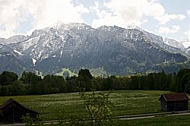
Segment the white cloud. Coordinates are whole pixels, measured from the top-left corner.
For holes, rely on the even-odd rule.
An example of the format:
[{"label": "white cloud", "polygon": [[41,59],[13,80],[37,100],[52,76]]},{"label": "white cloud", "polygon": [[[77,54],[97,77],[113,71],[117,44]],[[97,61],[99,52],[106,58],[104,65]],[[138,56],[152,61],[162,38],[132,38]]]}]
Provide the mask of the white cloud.
[{"label": "white cloud", "polygon": [[[125,27],[128,25],[134,25],[139,26],[146,21],[146,17],[152,17],[152,18],[157,20],[160,24],[164,24],[172,20],[183,20],[185,17],[185,15],[179,14],[168,14],[165,9],[158,1],[154,0],[109,0],[111,1],[107,2],[102,5],[95,3],[97,4],[93,7],[98,17],[98,19],[95,19],[92,24],[94,26],[100,26],[106,24],[110,25],[114,24]],[[104,7],[104,11],[100,10]]]},{"label": "white cloud", "polygon": [[187,39],[189,39],[190,41],[190,29],[186,31],[185,34],[187,35]]},{"label": "white cloud", "polygon": [[[96,2],[91,8],[91,10],[84,6],[78,2],[77,7],[71,2],[74,0],[0,0],[0,18],[1,16],[0,25],[0,37],[8,37],[15,34],[16,30],[22,26],[22,22],[26,22],[30,23],[31,27],[35,29],[43,28],[48,26],[52,26],[59,22],[65,23],[74,22],[86,22],[82,18],[82,14],[86,13],[90,13],[97,16],[96,20],[91,18],[93,27],[98,27],[102,25],[117,25],[122,27],[126,27],[130,25],[141,26],[144,22],[148,23],[148,20],[150,17],[157,20],[160,24],[164,24],[172,20],[182,20],[186,17],[181,14],[168,14],[163,6],[159,2],[161,1],[159,0],[103,0],[108,2],[103,2],[99,0],[99,3]],[[171,32],[178,28],[172,27],[171,29],[165,31]],[[188,10],[186,14],[190,15],[190,10]],[[163,32],[164,26],[159,30]],[[91,0],[87,2],[93,2]]]},{"label": "white cloud", "polygon": [[178,25],[173,25],[172,28],[166,27],[160,27],[158,31],[160,33],[168,34],[173,33],[175,33],[179,31],[180,30],[180,26]]},{"label": "white cloud", "polygon": [[52,26],[56,24],[58,22],[68,23],[69,22],[84,22],[81,17],[82,13],[87,13],[90,11],[82,5],[74,6],[72,2],[72,0],[32,0],[28,1],[24,0],[13,0],[15,1],[9,0],[0,0],[0,15],[1,19],[0,22],[0,26],[6,27],[4,29],[0,28],[0,37],[8,37],[14,34],[15,29],[19,26],[21,22],[30,20],[33,26],[33,28],[43,28],[48,26]]},{"label": "white cloud", "polygon": [[169,21],[174,19],[181,20],[185,19],[185,15],[179,14],[170,14],[170,15],[166,13],[167,14],[164,14],[160,16],[155,17],[155,19],[157,19],[161,24],[165,24],[165,23],[169,22]]},{"label": "white cloud", "polygon": [[[95,12],[98,17],[98,19],[94,19],[92,23],[92,26],[97,27],[103,25],[116,25],[125,27],[129,25],[135,25],[140,26],[141,24],[144,20],[142,18],[144,11],[146,5],[149,4],[147,0],[140,0],[143,2],[139,2],[139,0],[132,0],[134,1],[128,0],[124,0],[126,1],[120,0],[112,0],[109,2],[103,4],[105,5],[101,5],[97,3],[95,3],[97,4],[93,7]],[[103,8],[104,8],[104,10],[100,10]]]},{"label": "white cloud", "polygon": [[189,15],[190,17],[190,10],[187,10],[187,15]]},{"label": "white cloud", "polygon": [[39,11],[36,12],[38,13],[34,14],[36,16],[35,22],[36,20],[35,25],[37,28],[41,28],[47,26],[51,26],[56,24],[56,22],[61,22],[65,23],[72,22],[84,22],[81,17],[81,14],[84,13],[88,13],[88,9],[81,5],[74,7],[71,2],[71,0],[46,0],[45,12],[44,10],[40,10],[42,11],[39,16],[39,14],[36,14],[39,13]]},{"label": "white cloud", "polygon": [[94,12],[95,12],[98,17],[98,19],[94,19],[92,23],[92,26],[96,28],[103,25],[109,25],[107,26],[111,25],[110,26],[118,24],[116,25],[121,26],[122,26],[126,23],[120,16],[114,15],[111,13],[105,10],[101,10],[100,7],[99,3],[95,3],[95,4],[92,8]]}]

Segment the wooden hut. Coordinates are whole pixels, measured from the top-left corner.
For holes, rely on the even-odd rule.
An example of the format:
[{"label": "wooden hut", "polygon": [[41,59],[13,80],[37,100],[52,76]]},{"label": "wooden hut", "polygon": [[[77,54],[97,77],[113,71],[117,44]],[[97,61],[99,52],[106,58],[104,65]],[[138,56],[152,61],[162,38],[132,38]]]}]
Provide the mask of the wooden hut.
[{"label": "wooden hut", "polygon": [[189,99],[186,93],[178,93],[174,94],[165,94],[161,95],[159,99],[161,102],[161,107],[162,111],[181,111],[188,110],[188,101]]},{"label": "wooden hut", "polygon": [[0,106],[0,122],[22,122],[22,116],[26,116],[24,115],[29,114],[30,118],[36,119],[36,118],[39,114],[39,113],[35,111],[30,109],[23,106],[19,103],[16,101],[12,99],[10,99],[8,100]]}]

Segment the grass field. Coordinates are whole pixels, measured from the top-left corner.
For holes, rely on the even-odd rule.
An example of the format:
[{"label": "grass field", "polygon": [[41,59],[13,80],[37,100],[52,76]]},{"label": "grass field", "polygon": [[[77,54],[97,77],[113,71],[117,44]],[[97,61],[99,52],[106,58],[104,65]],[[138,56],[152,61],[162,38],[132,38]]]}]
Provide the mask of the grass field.
[{"label": "grass field", "polygon": [[[0,97],[0,104],[1,104],[10,98],[12,98],[20,103],[24,106],[35,110],[41,113],[41,118],[44,120],[56,120],[58,116],[58,113],[65,112],[66,114],[75,113],[79,113],[85,110],[84,107],[82,99],[80,97],[79,93],[67,93],[63,94],[59,94],[41,95],[16,96],[12,96]],[[159,100],[158,100],[161,94],[169,93],[171,92],[165,91],[155,91],[133,90],[128,90],[124,91],[122,90],[120,91],[113,91],[110,95],[110,100],[113,104],[112,111],[115,116],[130,115],[131,115],[160,112],[160,104]],[[131,120],[123,121],[123,123],[130,125],[143,125],[141,124],[150,125],[154,125],[158,124],[163,125],[163,124],[170,125],[174,122],[179,123],[176,121],[187,124],[186,122],[189,122],[190,115],[185,115],[187,116],[182,116],[162,117],[158,117],[149,119],[145,119]],[[180,120],[185,120],[182,122],[178,120]],[[166,120],[172,120],[171,122]],[[108,92],[103,92],[106,93]]]}]

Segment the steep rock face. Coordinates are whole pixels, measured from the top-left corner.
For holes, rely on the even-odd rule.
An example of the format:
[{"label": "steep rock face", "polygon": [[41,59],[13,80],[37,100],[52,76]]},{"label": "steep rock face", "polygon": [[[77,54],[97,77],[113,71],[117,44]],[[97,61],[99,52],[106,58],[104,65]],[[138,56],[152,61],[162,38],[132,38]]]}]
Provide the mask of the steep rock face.
[{"label": "steep rock face", "polygon": [[145,35],[147,35],[147,36],[151,42],[152,42],[158,45],[159,47],[172,53],[182,53],[185,51],[185,47],[181,44],[183,43],[178,42],[175,40],[167,38],[163,38],[160,36],[158,36],[154,34],[150,33],[146,31],[144,31],[142,30]]},{"label": "steep rock face", "polygon": [[[55,73],[59,71],[63,68],[69,68],[72,70],[76,71],[84,67],[90,69],[102,67],[110,74],[123,75],[129,73],[141,72],[145,72],[151,70],[156,65],[164,63],[180,63],[185,62],[188,58],[178,53],[181,51],[178,47],[173,47],[165,43],[162,37],[152,34],[142,30],[136,29],[125,29],[120,27],[114,26],[103,26],[95,29],[90,26],[84,24],[74,23],[71,24],[63,24],[57,27],[47,28],[39,30],[35,30],[30,36],[15,36],[10,39],[0,39],[0,58],[5,58],[10,63],[4,66],[5,62],[0,61],[2,65],[0,71],[7,70],[15,71],[16,72],[24,70],[22,69],[31,70],[37,70],[47,74]],[[9,59],[13,59],[18,62],[15,64]],[[5,53],[12,54],[8,56],[3,54]],[[12,68],[13,65],[16,69]]]},{"label": "steep rock face", "polygon": [[185,52],[189,55],[190,55],[190,47],[186,48]]},{"label": "steep rock face", "polygon": [[7,52],[2,52],[4,53],[0,53],[0,65],[1,63],[0,68],[1,73],[3,71],[11,71],[19,74],[26,68],[27,68],[25,65],[25,63],[18,59],[14,54]]},{"label": "steep rock face", "polygon": [[20,52],[17,51],[6,45],[0,44],[0,72],[5,71],[11,71],[15,72],[19,74],[26,68],[29,70],[31,69],[28,67],[27,66],[21,59],[19,59],[20,54],[21,56]]},{"label": "steep rock face", "polygon": [[165,38],[164,41],[164,42],[172,47],[180,49],[183,51],[185,50],[185,48],[183,44],[182,43],[172,39]]}]

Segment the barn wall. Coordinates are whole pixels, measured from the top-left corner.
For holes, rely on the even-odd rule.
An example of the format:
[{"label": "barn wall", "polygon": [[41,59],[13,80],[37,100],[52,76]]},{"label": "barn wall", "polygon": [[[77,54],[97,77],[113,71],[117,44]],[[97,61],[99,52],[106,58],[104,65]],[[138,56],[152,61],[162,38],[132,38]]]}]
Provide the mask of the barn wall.
[{"label": "barn wall", "polygon": [[161,110],[164,111],[168,111],[167,108],[167,103],[164,99],[163,97],[161,100]]},{"label": "barn wall", "polygon": [[179,111],[188,110],[188,101],[175,101],[173,102],[168,102],[167,105],[167,111]]},{"label": "barn wall", "polygon": [[12,103],[14,104],[11,104],[2,110],[1,109],[2,113],[2,117],[0,114],[1,120],[0,118],[0,122],[22,122],[22,116],[25,116],[27,112],[28,113],[29,113],[31,117],[32,118],[36,118],[38,114],[34,112],[28,110],[18,104]]}]

